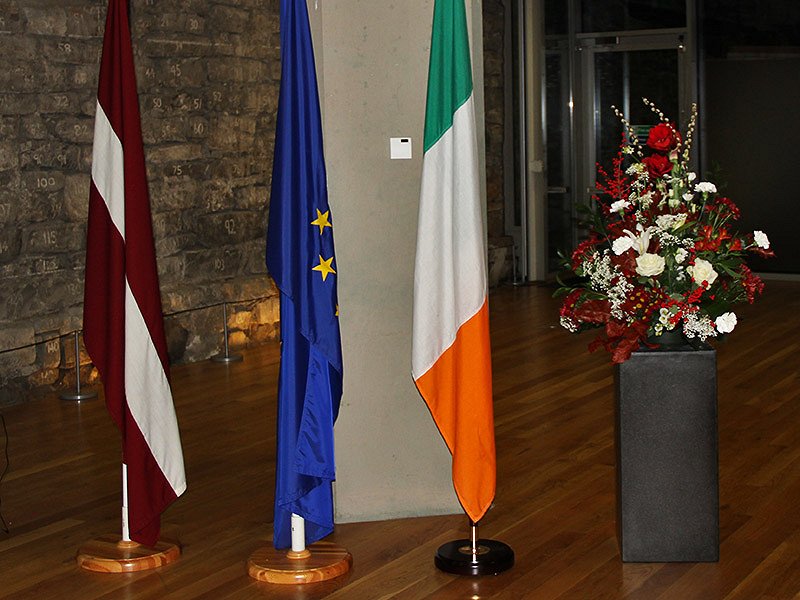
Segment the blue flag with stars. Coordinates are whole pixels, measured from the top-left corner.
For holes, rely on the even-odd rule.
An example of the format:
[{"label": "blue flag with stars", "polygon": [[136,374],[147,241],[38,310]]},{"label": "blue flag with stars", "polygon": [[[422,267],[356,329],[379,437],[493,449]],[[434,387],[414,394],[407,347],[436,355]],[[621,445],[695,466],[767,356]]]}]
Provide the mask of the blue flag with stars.
[{"label": "blue flag with stars", "polygon": [[282,71],[277,119],[273,170],[266,249],[267,267],[280,291],[281,360],[278,391],[278,417],[274,527],[274,546],[279,549],[291,547],[291,513],[305,518],[306,545],[314,542],[333,532],[332,482],[335,477],[333,425],[338,413],[342,390],[342,363],[336,287],[337,278],[331,212],[328,204],[318,90],[307,9],[305,0],[281,0],[280,32]]}]

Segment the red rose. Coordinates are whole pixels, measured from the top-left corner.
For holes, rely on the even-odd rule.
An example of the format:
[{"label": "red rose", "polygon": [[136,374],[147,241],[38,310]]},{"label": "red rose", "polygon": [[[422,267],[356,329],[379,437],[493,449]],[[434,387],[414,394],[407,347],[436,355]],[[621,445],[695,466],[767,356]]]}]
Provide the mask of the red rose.
[{"label": "red rose", "polygon": [[659,152],[665,153],[671,150],[677,146],[679,135],[674,127],[665,123],[661,123],[650,129],[647,141],[647,146]]},{"label": "red rose", "polygon": [[658,154],[654,154],[643,159],[642,162],[646,165],[649,174],[651,178],[658,178],[670,172],[673,167],[672,163],[666,156]]}]

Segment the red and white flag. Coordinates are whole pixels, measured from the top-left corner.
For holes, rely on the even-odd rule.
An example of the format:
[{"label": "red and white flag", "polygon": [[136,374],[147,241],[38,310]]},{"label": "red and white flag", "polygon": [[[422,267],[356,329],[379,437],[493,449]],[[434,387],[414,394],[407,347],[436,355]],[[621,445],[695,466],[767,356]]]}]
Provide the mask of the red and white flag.
[{"label": "red and white flag", "polygon": [[133,58],[126,0],[110,0],[108,10],[99,77],[89,207],[84,305],[84,339],[88,351],[103,380],[107,407],[122,435],[123,461],[127,466],[128,518],[131,539],[151,547],[158,540],[161,514],[186,488],[181,442],[168,377],[168,361],[156,264]]}]

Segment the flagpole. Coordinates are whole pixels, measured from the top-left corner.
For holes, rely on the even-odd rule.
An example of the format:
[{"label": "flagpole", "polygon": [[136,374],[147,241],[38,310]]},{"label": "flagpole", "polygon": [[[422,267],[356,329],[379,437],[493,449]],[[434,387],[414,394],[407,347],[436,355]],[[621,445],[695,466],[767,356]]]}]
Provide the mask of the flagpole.
[{"label": "flagpole", "polygon": [[128,497],[127,474],[127,465],[122,461],[122,507],[121,511],[122,525],[122,542],[129,542],[131,541],[130,537],[128,517]]},{"label": "flagpole", "polygon": [[176,561],[180,556],[181,550],[177,543],[159,540],[151,547],[144,546],[131,539],[129,523],[128,472],[127,465],[123,460],[121,464],[122,485],[121,528],[121,537],[119,538],[113,534],[102,535],[84,544],[78,551],[77,562],[81,568],[95,572],[112,573],[135,572],[164,566]]},{"label": "flagpole", "polygon": [[299,514],[291,513],[291,541],[292,539],[291,551],[286,555],[290,558],[298,559],[310,557],[311,553],[306,547],[305,538],[305,520]]}]

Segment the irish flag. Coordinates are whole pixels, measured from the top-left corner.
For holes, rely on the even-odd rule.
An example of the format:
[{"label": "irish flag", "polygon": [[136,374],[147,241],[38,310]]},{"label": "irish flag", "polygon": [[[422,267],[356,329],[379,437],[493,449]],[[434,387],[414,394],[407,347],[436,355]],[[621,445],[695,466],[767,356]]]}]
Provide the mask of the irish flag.
[{"label": "irish flag", "polygon": [[466,513],[475,523],[485,514],[494,497],[496,476],[489,331],[483,220],[479,191],[477,147],[469,44],[464,0],[435,0],[424,135],[424,153],[415,268],[412,365],[413,377],[453,457],[452,471],[455,490]]}]

